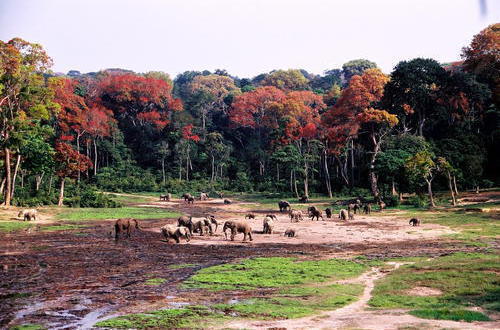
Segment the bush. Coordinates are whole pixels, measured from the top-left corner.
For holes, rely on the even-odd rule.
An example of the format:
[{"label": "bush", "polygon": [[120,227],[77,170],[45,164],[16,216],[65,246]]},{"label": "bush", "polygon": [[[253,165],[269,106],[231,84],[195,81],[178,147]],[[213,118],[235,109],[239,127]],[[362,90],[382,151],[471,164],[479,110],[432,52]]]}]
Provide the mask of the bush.
[{"label": "bush", "polygon": [[384,197],[383,200],[389,208],[390,207],[396,207],[400,205],[400,203],[399,196],[391,195]]},{"label": "bush", "polygon": [[407,202],[408,205],[411,205],[417,208],[422,208],[428,206],[428,202],[427,198],[421,195],[417,195],[409,198]]},{"label": "bush", "polygon": [[65,204],[71,207],[75,207],[108,208],[116,208],[122,206],[120,203],[113,200],[107,195],[97,191],[93,188],[89,186],[82,186],[79,193],[65,200]]}]

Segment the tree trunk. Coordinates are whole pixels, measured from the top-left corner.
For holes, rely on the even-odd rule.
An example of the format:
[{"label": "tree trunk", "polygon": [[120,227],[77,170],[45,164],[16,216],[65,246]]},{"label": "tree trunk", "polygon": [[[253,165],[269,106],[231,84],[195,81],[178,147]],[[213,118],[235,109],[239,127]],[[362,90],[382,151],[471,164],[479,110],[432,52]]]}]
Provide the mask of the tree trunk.
[{"label": "tree trunk", "polygon": [[329,172],[328,165],[326,149],[324,151],[324,161],[325,173],[325,177],[326,185],[329,197],[329,198],[333,198],[332,190],[331,185],[331,180]]},{"label": "tree trunk", "polygon": [[3,178],[1,183],[0,186],[0,193],[1,193],[3,194],[5,186],[6,178]]},{"label": "tree trunk", "polygon": [[64,195],[65,177],[63,177],[61,178],[60,191],[58,203],[58,206],[63,206]]},{"label": "tree trunk", "polygon": [[44,174],[43,172],[41,175],[36,175],[35,178],[35,190],[38,191],[39,191],[42,181]]},{"label": "tree trunk", "polygon": [[4,149],[5,155],[5,162],[4,167],[5,165],[6,179],[6,188],[4,194],[4,204],[6,207],[10,207],[11,203],[11,190],[12,186],[11,181],[12,177],[11,176],[10,151],[9,147]]},{"label": "tree trunk", "polygon": [[459,196],[459,193],[457,187],[456,180],[456,176],[453,176],[453,182],[455,194],[457,196]]},{"label": "tree trunk", "polygon": [[215,178],[215,170],[216,172],[215,165],[215,158],[213,154],[211,156],[211,182],[213,182]]},{"label": "tree trunk", "polygon": [[308,187],[309,175],[308,165],[307,161],[305,161],[304,168],[304,195],[307,197],[309,197],[308,191]]},{"label": "tree trunk", "polygon": [[276,163],[277,179],[276,183],[279,184],[280,178],[279,164],[277,163]]},{"label": "tree trunk", "polygon": [[451,175],[449,171],[447,171],[447,173],[448,183],[451,195],[452,201],[452,205],[454,206],[456,205],[456,201],[454,192],[452,184],[452,180]]},{"label": "tree trunk", "polygon": [[299,198],[299,195],[297,186],[296,173],[294,169],[293,172],[293,178],[294,176],[293,180],[295,193],[297,198]]},{"label": "tree trunk", "polygon": [[432,187],[432,180],[430,180],[426,179],[427,184],[428,188],[428,193],[430,201],[430,207],[434,207],[436,206],[433,198]]},{"label": "tree trunk", "polygon": [[163,185],[167,184],[166,183],[165,168],[165,157],[162,157],[162,177]]},{"label": "tree trunk", "polygon": [[98,162],[98,157],[97,148],[96,139],[94,139],[94,170],[94,176],[98,175],[97,174]]},{"label": "tree trunk", "polygon": [[16,181],[17,175],[21,161],[21,156],[18,151],[16,162],[12,182],[11,197],[11,201],[13,199],[15,190]]},{"label": "tree trunk", "polygon": [[291,168],[290,175],[290,192],[294,193],[292,192],[294,192],[293,187],[293,171]]},{"label": "tree trunk", "polygon": [[397,196],[398,194],[396,190],[394,178],[392,178],[392,194],[393,196]]},{"label": "tree trunk", "polygon": [[355,166],[354,159],[354,150],[353,139],[351,139],[351,146],[350,150],[351,156],[351,183],[350,181],[351,191],[354,186],[354,164]]},{"label": "tree trunk", "polygon": [[375,173],[375,161],[380,149],[380,141],[376,141],[376,137],[372,134],[371,138],[373,143],[373,147],[374,147],[370,160],[369,171],[369,177],[370,185],[373,197],[374,197],[377,202],[380,201],[380,195],[378,187],[378,181],[377,177]]},{"label": "tree trunk", "polygon": [[48,193],[49,197],[51,195],[52,187],[53,178],[53,174],[51,174],[49,180],[49,184]]}]

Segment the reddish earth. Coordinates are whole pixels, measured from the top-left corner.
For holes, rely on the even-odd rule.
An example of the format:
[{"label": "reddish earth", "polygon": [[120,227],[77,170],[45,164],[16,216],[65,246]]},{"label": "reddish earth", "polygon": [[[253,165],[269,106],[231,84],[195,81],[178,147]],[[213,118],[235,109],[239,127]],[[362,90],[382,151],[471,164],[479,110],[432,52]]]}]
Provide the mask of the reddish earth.
[{"label": "reddish earth", "polygon": [[[185,303],[201,303],[224,302],[231,298],[245,296],[240,292],[208,294],[197,290],[180,289],[178,285],[200,268],[250,257],[263,256],[291,256],[308,259],[362,255],[373,258],[424,255],[434,256],[443,255],[458,251],[479,251],[474,247],[468,247],[436,237],[451,232],[447,227],[423,223],[421,227],[410,227],[405,219],[399,218],[395,215],[381,217],[375,213],[369,216],[359,216],[352,222],[329,221],[290,223],[289,218],[276,212],[279,218],[276,228],[276,234],[262,236],[262,218],[268,211],[264,211],[256,220],[250,220],[255,233],[253,242],[243,243],[239,234],[234,242],[224,239],[220,228],[214,237],[195,236],[190,243],[168,244],[163,241],[159,233],[159,228],[166,223],[174,223],[176,219],[141,220],[143,231],[134,233],[132,238],[116,242],[109,237],[112,221],[87,222],[89,227],[76,231],[59,231],[55,232],[37,231],[29,233],[22,231],[9,234],[0,234],[0,316],[0,327],[8,327],[15,324],[30,323],[45,324],[52,328],[88,328],[103,316],[143,311],[155,308],[181,306]],[[180,202],[150,205],[180,210],[194,216],[202,216],[208,213],[215,214],[219,220],[241,219],[248,210],[235,204],[224,206],[219,199],[188,206]],[[282,234],[287,227],[299,228],[298,238],[285,238]],[[151,286],[144,283],[148,278],[166,278],[166,283],[158,286]],[[172,269],[168,266],[180,264],[196,264],[190,268]]]}]

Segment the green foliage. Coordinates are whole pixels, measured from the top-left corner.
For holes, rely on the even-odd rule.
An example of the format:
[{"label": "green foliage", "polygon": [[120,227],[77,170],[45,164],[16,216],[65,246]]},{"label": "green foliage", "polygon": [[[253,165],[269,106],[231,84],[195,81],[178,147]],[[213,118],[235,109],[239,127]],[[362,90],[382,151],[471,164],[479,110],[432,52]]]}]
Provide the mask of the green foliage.
[{"label": "green foliage", "polygon": [[146,286],[147,285],[156,286],[163,284],[167,280],[163,278],[152,278],[145,281]]},{"label": "green foliage", "polygon": [[236,264],[225,264],[202,269],[182,284],[190,288],[206,288],[212,290],[252,290],[256,288],[274,288],[289,285],[294,285],[312,282],[322,282],[328,279],[342,279],[358,275],[365,271],[367,267],[362,264],[350,261],[333,259],[329,260],[309,261],[296,261],[292,258],[272,257],[274,258],[262,258],[248,259]]},{"label": "green foliage", "polygon": [[405,204],[414,206],[416,208],[423,208],[427,206],[428,204],[428,199],[426,196],[420,195],[414,195],[416,196],[411,196],[405,203]]},{"label": "green foliage", "polygon": [[114,208],[121,207],[120,203],[114,200],[107,195],[97,191],[87,186],[80,191],[79,195],[69,198],[65,200],[65,204],[71,207],[75,207],[90,208]]},{"label": "green foliage", "polygon": [[468,322],[479,321],[490,321],[490,318],[482,313],[474,311],[464,310],[433,309],[423,309],[419,310],[410,311],[409,314],[422,318],[427,319],[449,320],[458,321],[464,321]]},{"label": "green foliage", "polygon": [[0,221],[0,231],[7,232],[11,232],[19,230],[28,228],[33,226],[33,224],[29,222],[25,221]]},{"label": "green foliage", "polygon": [[17,325],[9,328],[9,330],[42,330],[47,329],[43,326],[38,324],[24,324],[20,325]]}]

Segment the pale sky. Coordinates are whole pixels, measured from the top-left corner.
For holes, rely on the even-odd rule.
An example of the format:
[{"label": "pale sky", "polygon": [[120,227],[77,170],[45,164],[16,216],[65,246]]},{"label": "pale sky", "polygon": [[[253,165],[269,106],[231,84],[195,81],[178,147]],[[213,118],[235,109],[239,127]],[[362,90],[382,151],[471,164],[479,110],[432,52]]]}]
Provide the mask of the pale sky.
[{"label": "pale sky", "polygon": [[485,15],[481,15],[480,0],[213,0],[0,0],[0,40],[6,41],[16,37],[42,44],[54,61],[53,71],[66,72],[72,69],[87,72],[108,68],[122,68],[142,72],[154,70],[167,72],[173,76],[187,70],[205,70],[226,69],[229,73],[242,77],[250,77],[275,69],[302,68],[318,74],[327,69],[340,68],[342,64],[352,59],[365,58],[374,61],[388,74],[399,61],[420,57],[430,57],[442,62],[459,60],[462,47],[469,44],[473,36],[490,24],[500,22],[500,0],[485,0],[488,10]]}]

